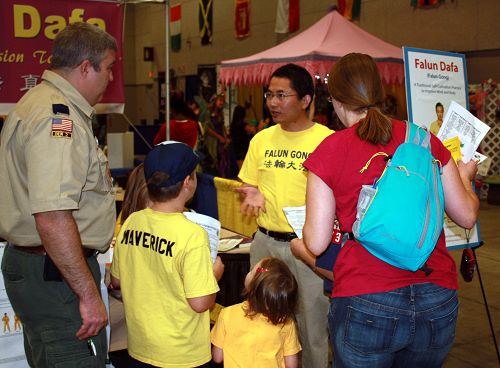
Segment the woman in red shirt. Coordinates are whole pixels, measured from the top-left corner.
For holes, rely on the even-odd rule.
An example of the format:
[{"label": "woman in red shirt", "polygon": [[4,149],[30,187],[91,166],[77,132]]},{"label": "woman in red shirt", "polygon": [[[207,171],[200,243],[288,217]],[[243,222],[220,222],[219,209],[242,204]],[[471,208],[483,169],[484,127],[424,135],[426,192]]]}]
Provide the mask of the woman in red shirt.
[{"label": "woman in red shirt", "polygon": [[[194,149],[196,146],[198,135],[198,123],[190,118],[191,112],[188,106],[181,96],[173,94],[170,99],[171,116],[170,123],[170,140],[178,141],[185,143]],[[166,123],[163,123],[156,135],[153,141],[154,145],[156,145],[166,140]]]},{"label": "woman in red shirt", "polygon": [[[453,343],[458,308],[456,267],[453,258],[447,253],[443,230],[426,265],[434,271],[427,277],[423,271],[413,272],[397,268],[375,257],[355,240],[348,240],[341,249],[334,268],[334,285],[329,315],[329,324],[335,367],[441,367]],[[364,174],[359,171],[372,155],[381,151],[391,155],[405,138],[405,123],[385,116],[380,109],[385,95],[376,64],[370,56],[362,54],[349,54],[337,61],[330,72],[328,86],[335,111],[346,128],[326,138],[309,157],[303,165],[309,170],[307,188],[307,216],[304,228],[304,243],[315,256],[321,254],[330,243],[335,216],[339,220],[341,231],[349,233],[356,218],[357,202],[362,184],[371,184],[381,175],[386,163],[383,159],[373,160]],[[450,218],[460,226],[471,228],[476,220],[479,202],[470,184],[477,170],[476,163],[458,163],[458,168],[448,151],[433,134],[431,140],[432,155],[443,164],[442,180],[445,202],[445,210]]]}]

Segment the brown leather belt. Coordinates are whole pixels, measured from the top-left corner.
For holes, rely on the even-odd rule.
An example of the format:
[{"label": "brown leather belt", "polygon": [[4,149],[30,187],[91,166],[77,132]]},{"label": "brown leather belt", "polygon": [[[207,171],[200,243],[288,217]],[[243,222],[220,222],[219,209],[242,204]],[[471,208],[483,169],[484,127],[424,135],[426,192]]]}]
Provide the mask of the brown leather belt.
[{"label": "brown leather belt", "polygon": [[[16,250],[32,254],[41,256],[45,256],[47,253],[43,245],[35,246],[19,246],[11,244]],[[97,251],[93,249],[86,248],[82,248],[83,253],[84,257],[88,258],[93,256],[97,254]]]}]

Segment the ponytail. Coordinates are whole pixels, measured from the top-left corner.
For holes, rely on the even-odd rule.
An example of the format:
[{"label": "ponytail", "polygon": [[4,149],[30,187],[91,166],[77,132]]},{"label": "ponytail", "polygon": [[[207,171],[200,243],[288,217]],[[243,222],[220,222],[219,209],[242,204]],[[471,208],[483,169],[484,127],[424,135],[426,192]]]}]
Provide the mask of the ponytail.
[{"label": "ponytail", "polygon": [[346,55],[337,61],[332,67],[328,81],[328,88],[331,96],[349,110],[360,112],[366,111],[366,116],[357,126],[356,131],[359,138],[372,144],[380,144],[385,145],[390,141],[392,134],[392,124],[390,119],[381,112],[380,107],[384,99],[384,91],[378,68],[374,61],[369,55],[357,53],[352,53]]},{"label": "ponytail", "polygon": [[372,144],[379,144],[386,145],[390,140],[392,136],[392,125],[391,120],[382,113],[379,107],[373,106],[368,106],[366,116],[358,125],[356,129],[356,132],[359,138]]}]

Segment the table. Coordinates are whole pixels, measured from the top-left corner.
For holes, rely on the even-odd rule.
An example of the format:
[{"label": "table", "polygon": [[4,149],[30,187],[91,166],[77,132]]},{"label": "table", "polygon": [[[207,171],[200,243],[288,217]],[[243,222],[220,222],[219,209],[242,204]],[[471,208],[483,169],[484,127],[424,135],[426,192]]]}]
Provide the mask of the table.
[{"label": "table", "polygon": [[216,302],[224,306],[228,306],[239,303],[243,301],[242,293],[244,288],[244,281],[246,276],[250,269],[250,262],[249,260],[250,248],[247,243],[253,239],[245,238],[241,235],[226,229],[221,229],[220,238],[223,239],[239,237],[244,238],[243,242],[246,246],[240,248],[239,246],[226,252],[219,252],[218,254],[225,266],[223,275],[219,282],[220,291],[217,293]]},{"label": "table", "polygon": [[246,276],[250,269],[249,254],[249,249],[245,252],[240,252],[239,250],[220,253],[219,254],[225,266],[224,273],[219,283],[220,291],[217,293],[216,302],[224,306],[228,306],[239,303],[243,301],[242,293],[244,288],[244,281]]}]

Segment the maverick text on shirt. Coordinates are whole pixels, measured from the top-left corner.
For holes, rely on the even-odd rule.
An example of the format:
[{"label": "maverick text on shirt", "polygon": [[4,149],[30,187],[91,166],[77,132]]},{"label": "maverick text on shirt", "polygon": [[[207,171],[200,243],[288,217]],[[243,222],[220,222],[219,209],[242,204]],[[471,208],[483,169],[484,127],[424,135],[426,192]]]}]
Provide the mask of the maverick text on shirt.
[{"label": "maverick text on shirt", "polygon": [[167,256],[173,257],[172,252],[172,248],[176,243],[165,239],[146,232],[139,231],[131,229],[128,229],[124,231],[123,237],[121,243],[130,245],[141,246],[141,244],[144,248],[148,248],[160,254],[164,254]]}]

